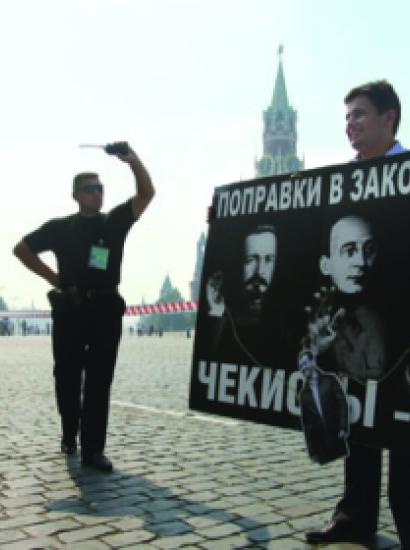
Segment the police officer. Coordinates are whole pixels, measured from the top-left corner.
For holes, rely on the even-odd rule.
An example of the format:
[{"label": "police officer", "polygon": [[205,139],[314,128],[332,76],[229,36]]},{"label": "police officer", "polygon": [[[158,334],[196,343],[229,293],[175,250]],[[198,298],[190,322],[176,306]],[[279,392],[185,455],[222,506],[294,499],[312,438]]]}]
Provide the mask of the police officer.
[{"label": "police officer", "polygon": [[[73,197],[79,208],[77,213],[66,217],[52,219],[24,237],[15,247],[13,252],[26,267],[50,283],[54,288],[48,293],[52,309],[53,326],[52,335],[56,399],[62,427],[61,451],[67,454],[75,454],[77,447],[77,436],[80,432],[82,464],[103,471],[112,471],[113,465],[104,454],[108,417],[110,389],[122,330],[122,318],[125,308],[125,304],[117,289],[119,283],[125,238],[133,223],[140,218],[155,194],[154,188],[149,174],[136,154],[126,142],[110,144],[110,153],[129,165],[135,179],[136,191],[134,196],[105,214],[101,213],[103,198],[103,186],[97,174],[92,172],[76,174],[73,181]],[[57,261],[57,271],[52,270],[38,255],[45,251],[53,251]]]}]

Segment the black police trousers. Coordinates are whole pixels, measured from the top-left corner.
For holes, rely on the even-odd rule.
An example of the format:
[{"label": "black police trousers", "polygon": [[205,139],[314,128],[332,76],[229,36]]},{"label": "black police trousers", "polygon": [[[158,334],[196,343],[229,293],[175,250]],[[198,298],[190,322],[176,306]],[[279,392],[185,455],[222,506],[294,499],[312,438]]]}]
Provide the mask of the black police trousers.
[{"label": "black police trousers", "polygon": [[110,392],[122,329],[122,319],[125,304],[120,295],[114,294],[109,296],[97,296],[91,299],[85,299],[81,304],[69,308],[65,311],[53,311],[53,329],[52,334],[55,386],[57,406],[61,419],[63,440],[73,443],[79,431],[82,456],[103,452],[105,445],[108,420]]}]

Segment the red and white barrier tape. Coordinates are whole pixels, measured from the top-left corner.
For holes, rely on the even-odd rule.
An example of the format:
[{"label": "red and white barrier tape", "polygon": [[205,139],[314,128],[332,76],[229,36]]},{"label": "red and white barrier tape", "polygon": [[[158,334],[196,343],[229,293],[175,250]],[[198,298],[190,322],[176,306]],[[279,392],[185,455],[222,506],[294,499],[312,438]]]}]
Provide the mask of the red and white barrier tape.
[{"label": "red and white barrier tape", "polygon": [[[140,315],[163,314],[172,314],[196,312],[198,308],[198,301],[187,301],[185,302],[180,302],[151,304],[131,305],[126,307],[125,315],[129,316]],[[0,318],[43,318],[50,317],[50,310],[16,310],[14,311],[0,311]]]},{"label": "red and white barrier tape", "polygon": [[160,314],[167,314],[178,313],[193,312],[197,311],[198,303],[197,301],[188,301],[186,302],[177,302],[161,304],[162,303],[147,305],[139,305],[127,306],[126,311],[126,315],[137,315]]}]

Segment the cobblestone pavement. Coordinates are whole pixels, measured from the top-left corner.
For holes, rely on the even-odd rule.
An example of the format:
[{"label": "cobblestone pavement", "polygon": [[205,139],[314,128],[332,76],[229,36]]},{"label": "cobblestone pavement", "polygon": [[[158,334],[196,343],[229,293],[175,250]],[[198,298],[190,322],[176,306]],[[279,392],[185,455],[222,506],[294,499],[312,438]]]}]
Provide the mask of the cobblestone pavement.
[{"label": "cobblestone pavement", "polygon": [[[317,526],[327,519],[342,487],[342,460],[325,467],[314,466],[307,457],[301,433],[214,416],[193,414],[187,407],[192,341],[183,334],[166,334],[163,338],[123,336],[113,390],[107,451],[116,468],[112,474],[96,473],[80,466],[78,457],[68,458],[59,453],[60,429],[54,401],[50,342],[47,336],[0,337],[1,364],[0,369],[0,549],[40,549],[63,548],[99,550],[110,548],[167,549],[178,548],[201,549],[223,549],[240,548],[290,550],[308,549],[303,534],[306,529]],[[384,484],[379,536],[376,548],[399,549],[385,495],[386,489]],[[365,548],[354,544],[340,544],[320,547],[346,550]]]}]

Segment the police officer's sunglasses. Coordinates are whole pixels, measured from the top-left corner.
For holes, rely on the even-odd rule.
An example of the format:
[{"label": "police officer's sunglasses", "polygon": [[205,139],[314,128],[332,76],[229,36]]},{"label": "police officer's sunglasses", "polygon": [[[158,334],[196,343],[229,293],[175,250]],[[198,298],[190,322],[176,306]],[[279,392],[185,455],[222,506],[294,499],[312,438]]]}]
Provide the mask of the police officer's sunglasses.
[{"label": "police officer's sunglasses", "polygon": [[92,194],[96,192],[101,193],[103,192],[103,185],[99,183],[96,184],[91,184],[85,185],[76,190],[78,191],[76,192],[82,192],[88,194]]}]

